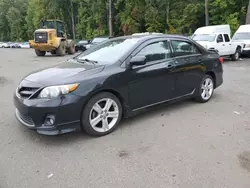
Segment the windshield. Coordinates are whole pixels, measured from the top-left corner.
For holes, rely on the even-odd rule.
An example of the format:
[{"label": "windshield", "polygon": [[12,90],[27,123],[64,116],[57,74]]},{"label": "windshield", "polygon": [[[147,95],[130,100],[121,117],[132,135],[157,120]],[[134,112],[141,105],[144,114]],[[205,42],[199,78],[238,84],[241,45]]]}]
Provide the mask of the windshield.
[{"label": "windshield", "polygon": [[211,42],[215,40],[216,36],[215,34],[196,34],[193,36],[193,40],[198,41],[207,41]]},{"label": "windshield", "polygon": [[45,21],[41,23],[43,28],[56,29],[56,22],[52,21]]},{"label": "windshield", "polygon": [[250,33],[246,32],[242,33],[235,33],[235,34],[232,39],[233,40],[250,40]]},{"label": "windshield", "polygon": [[94,38],[92,42],[93,43],[98,43],[102,42],[106,40],[108,40],[108,38],[103,38],[97,37],[99,38]]},{"label": "windshield", "polygon": [[131,38],[127,39],[118,39],[110,41],[106,41],[84,52],[76,59],[81,60],[87,59],[91,61],[97,61],[99,65],[100,64],[111,64],[118,60],[124,55],[138,42],[139,38]]}]

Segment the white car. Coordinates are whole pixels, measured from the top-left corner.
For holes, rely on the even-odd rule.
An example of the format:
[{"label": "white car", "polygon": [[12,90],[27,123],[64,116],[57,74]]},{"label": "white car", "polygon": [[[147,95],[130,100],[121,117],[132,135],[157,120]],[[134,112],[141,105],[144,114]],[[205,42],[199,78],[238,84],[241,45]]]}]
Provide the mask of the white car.
[{"label": "white car", "polygon": [[245,55],[250,56],[250,24],[246,24],[248,25],[241,25],[235,33],[233,37],[232,36],[232,41],[235,42],[242,43],[243,45],[242,55]]},{"label": "white car", "polygon": [[4,44],[4,42],[0,42],[0,48],[3,48]]},{"label": "white car", "polygon": [[30,48],[30,46],[28,42],[23,42],[25,43],[21,43],[19,44],[21,48]]},{"label": "white car", "polygon": [[234,61],[239,60],[241,54],[243,49],[243,43],[239,42],[231,41],[231,36],[230,38],[231,33],[230,26],[228,25],[217,25],[215,26],[207,26],[199,28],[196,30],[192,37],[193,40],[197,42],[204,47],[209,50],[214,50],[218,52],[220,56],[230,56]]}]

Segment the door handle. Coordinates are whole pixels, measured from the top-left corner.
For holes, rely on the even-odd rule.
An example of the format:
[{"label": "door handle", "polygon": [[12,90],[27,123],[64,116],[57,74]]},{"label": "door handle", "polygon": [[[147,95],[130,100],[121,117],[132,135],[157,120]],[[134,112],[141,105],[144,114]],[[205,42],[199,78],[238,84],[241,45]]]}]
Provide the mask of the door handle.
[{"label": "door handle", "polygon": [[225,46],[225,44],[222,44],[222,46]]}]

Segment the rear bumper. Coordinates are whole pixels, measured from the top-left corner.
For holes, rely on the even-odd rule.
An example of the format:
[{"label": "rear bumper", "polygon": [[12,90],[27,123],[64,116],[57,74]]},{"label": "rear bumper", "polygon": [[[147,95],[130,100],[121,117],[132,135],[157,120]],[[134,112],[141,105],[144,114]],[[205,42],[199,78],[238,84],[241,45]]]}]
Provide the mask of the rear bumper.
[{"label": "rear bumper", "polygon": [[217,88],[223,84],[223,72],[219,72],[221,73],[217,73],[216,76],[216,83],[215,88]]}]

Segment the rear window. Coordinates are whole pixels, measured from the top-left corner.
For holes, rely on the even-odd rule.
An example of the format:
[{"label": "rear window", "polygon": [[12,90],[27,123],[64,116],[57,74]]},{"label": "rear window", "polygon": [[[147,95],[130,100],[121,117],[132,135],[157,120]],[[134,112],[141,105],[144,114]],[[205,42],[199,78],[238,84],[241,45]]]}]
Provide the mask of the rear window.
[{"label": "rear window", "polygon": [[194,34],[193,38],[192,39],[196,41],[207,41],[211,42],[215,40],[216,35],[214,34]]},{"label": "rear window", "polygon": [[228,35],[226,34],[224,34],[225,43],[226,42],[230,42],[230,39]]}]

